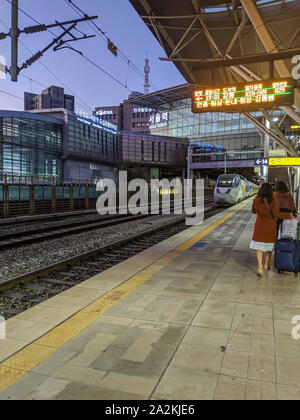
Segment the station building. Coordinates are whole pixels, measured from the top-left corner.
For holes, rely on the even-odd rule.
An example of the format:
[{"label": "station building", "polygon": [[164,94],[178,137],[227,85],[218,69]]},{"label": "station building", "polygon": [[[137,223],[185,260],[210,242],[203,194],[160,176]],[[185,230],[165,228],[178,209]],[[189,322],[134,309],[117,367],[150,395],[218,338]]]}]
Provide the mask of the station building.
[{"label": "station building", "polygon": [[[116,125],[119,131],[131,132],[137,134],[151,134],[150,130],[150,118],[156,113],[156,109],[149,107],[137,106],[126,101],[117,106],[111,106],[97,107],[95,110],[95,115],[102,119],[103,121],[107,121],[112,123]],[[128,97],[129,101],[140,97],[144,95],[138,92],[134,92]]]},{"label": "station building", "polygon": [[[277,144],[265,134],[259,131],[252,122],[240,113],[209,112],[197,114],[192,113],[192,84],[184,84],[130,99],[126,102],[134,106],[154,108],[156,112],[150,116],[149,125],[151,135],[168,136],[188,140],[190,148],[189,155],[189,167],[195,174],[202,175],[214,176],[226,170],[236,170],[248,177],[263,176],[265,168],[255,167],[254,163],[256,159],[266,156],[286,156],[286,152]],[[289,117],[285,116],[282,126],[282,130],[295,149],[300,149],[299,133],[300,131]],[[276,110],[271,114],[274,122],[280,121],[284,116],[282,110]],[[252,113],[261,123],[266,124],[263,114],[259,112]]]},{"label": "station building", "polygon": [[101,178],[115,179],[120,165],[123,161],[129,162],[134,166],[144,166],[150,169],[158,176],[167,176],[171,174],[181,175],[185,168],[188,145],[186,140],[159,136],[153,136],[122,132],[118,131],[112,123],[83,113],[78,114],[62,108],[61,109],[37,110],[28,112],[6,111],[0,111],[0,181],[14,179],[45,178],[63,180],[71,180],[81,183],[95,183]]}]

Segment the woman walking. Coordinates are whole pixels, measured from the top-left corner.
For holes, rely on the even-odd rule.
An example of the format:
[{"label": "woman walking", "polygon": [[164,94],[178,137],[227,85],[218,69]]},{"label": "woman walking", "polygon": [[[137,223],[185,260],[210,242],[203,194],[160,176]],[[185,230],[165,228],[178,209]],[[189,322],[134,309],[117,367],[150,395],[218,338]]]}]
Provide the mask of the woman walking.
[{"label": "woman walking", "polygon": [[[292,195],[284,182],[280,181],[277,185],[276,191],[274,193],[274,198],[277,202],[279,210],[282,213],[291,213],[295,214],[296,212],[296,208],[294,199]],[[277,221],[277,237],[283,221],[281,217]]]},{"label": "woman walking", "polygon": [[[254,200],[252,207],[252,212],[257,215],[253,237],[250,248],[256,250],[258,266],[257,276],[261,277],[263,272],[263,268],[266,270],[270,270],[270,260],[277,237],[277,227],[276,218],[289,219],[293,217],[293,213],[280,213],[277,201],[273,197],[273,190],[271,185],[265,182],[261,187],[256,198]],[[263,266],[263,256],[265,253],[265,263]]]},{"label": "woman walking", "polygon": [[278,206],[280,212],[290,212],[294,213],[296,212],[296,208],[293,196],[290,194],[289,190],[284,182],[280,181],[279,183],[278,181],[276,192],[274,192],[274,198],[276,199]]}]

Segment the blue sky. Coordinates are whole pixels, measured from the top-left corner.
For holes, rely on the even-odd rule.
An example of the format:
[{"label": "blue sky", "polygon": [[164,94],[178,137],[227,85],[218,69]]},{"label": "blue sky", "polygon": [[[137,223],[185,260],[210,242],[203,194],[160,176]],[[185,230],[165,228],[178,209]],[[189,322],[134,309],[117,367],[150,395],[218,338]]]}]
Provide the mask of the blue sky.
[{"label": "blue sky", "polygon": [[[63,85],[45,69],[47,68],[67,85],[66,93],[75,94],[77,107],[88,110],[84,103],[88,104],[93,110],[96,106],[117,105],[128,97],[129,91],[112,80],[78,54],[67,49],[55,53],[51,48],[41,60],[44,66],[37,62],[27,69],[23,71],[17,83],[11,82],[8,74],[6,80],[0,80],[0,90],[8,92],[22,98],[24,91],[39,93],[44,87],[34,82],[36,81],[47,87],[51,85]],[[151,71],[150,80],[156,88],[161,89],[186,82],[173,64],[159,61],[158,57],[166,55],[150,31],[140,18],[128,0],[73,0],[76,4],[88,14],[100,16],[96,22],[101,28],[119,48],[139,69],[143,71],[147,51],[150,59]],[[116,58],[107,50],[105,42],[98,37],[73,44],[75,48],[82,51],[88,57],[126,85],[128,65],[120,58]],[[79,17],[68,5],[65,0],[19,0],[19,7],[25,11],[39,22],[49,24],[57,20],[62,21]],[[34,53],[43,48],[52,41],[52,35],[46,32],[30,35],[21,34],[20,39]],[[0,0],[0,32],[9,32],[5,25],[10,26],[11,6],[7,0]],[[0,92],[0,109],[23,110],[23,101]],[[130,68],[128,76],[128,89],[143,91],[144,80]],[[0,41],[0,55],[5,57],[10,67],[10,38]],[[20,12],[19,21],[19,28],[35,25],[33,21]],[[19,65],[25,61],[31,55],[21,43],[19,48]],[[82,23],[77,27],[87,34],[96,34],[86,23]],[[53,32],[59,34],[60,30],[54,28]]]}]

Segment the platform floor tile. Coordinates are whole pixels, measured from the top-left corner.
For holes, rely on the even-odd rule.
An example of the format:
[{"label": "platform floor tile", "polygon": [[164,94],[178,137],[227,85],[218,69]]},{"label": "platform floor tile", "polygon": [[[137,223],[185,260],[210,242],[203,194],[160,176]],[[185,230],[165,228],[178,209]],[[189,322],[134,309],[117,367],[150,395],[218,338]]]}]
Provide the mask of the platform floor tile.
[{"label": "platform floor tile", "polygon": [[[227,210],[222,224],[217,216],[200,228],[194,227],[176,237],[176,244],[172,247],[169,240],[146,252],[152,262],[145,267],[145,253],[139,271],[135,270],[133,261],[128,261],[131,277],[124,273],[125,264],[87,281],[66,295],[68,304],[66,309],[76,310],[85,299],[90,300],[97,291],[98,295],[78,312],[71,316],[59,326],[49,331],[51,316],[50,308],[59,308],[63,299],[54,300],[47,310],[41,305],[42,322],[37,323],[33,312],[19,317],[15,328],[10,329],[10,341],[6,348],[18,346],[17,338],[30,339],[30,333],[22,331],[21,324],[24,328],[36,325],[42,336],[26,349],[0,364],[1,399],[99,400],[172,399],[259,400],[300,399],[300,342],[292,338],[292,318],[300,312],[300,280],[288,275],[282,277],[273,271],[264,273],[263,278],[257,278],[255,255],[249,248],[255,217],[250,215],[248,205],[229,219],[232,210]],[[217,230],[210,230],[213,224]]]}]

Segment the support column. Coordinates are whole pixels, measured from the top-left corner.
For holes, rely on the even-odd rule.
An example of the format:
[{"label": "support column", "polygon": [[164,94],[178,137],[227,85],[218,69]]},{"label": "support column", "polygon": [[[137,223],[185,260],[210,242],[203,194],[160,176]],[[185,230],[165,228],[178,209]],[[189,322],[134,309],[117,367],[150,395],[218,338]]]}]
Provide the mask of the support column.
[{"label": "support column", "polygon": [[[270,138],[266,133],[264,136],[264,157],[268,158],[269,156],[270,142]],[[269,182],[269,166],[263,166],[263,175],[266,180],[266,182]],[[270,130],[270,122],[267,120],[265,120],[265,124],[268,130]]]}]

